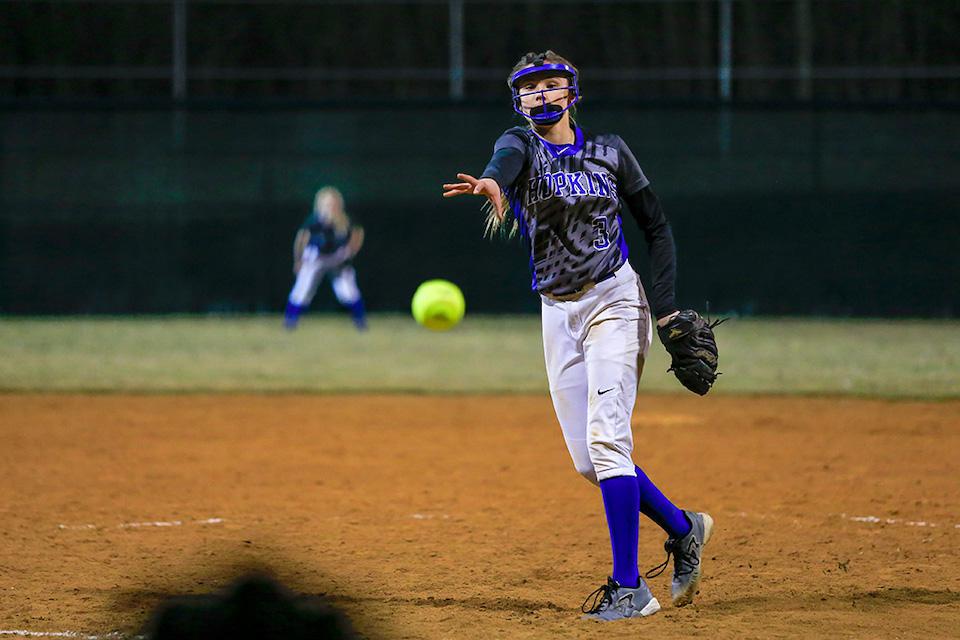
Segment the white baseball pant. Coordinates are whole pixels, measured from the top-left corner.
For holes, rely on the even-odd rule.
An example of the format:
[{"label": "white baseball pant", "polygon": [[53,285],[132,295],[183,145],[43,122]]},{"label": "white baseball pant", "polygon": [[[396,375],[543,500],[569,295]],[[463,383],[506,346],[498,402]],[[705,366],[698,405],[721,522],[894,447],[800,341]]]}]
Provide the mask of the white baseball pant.
[{"label": "white baseball pant", "polygon": [[321,255],[315,246],[306,246],[302,255],[301,264],[293,287],[289,296],[289,301],[294,304],[305,307],[311,303],[324,276],[328,271],[332,272],[332,287],[337,300],[343,305],[350,305],[358,301],[361,296],[356,280],[356,273],[353,267],[349,265],[342,265],[344,258],[340,253],[327,256]]},{"label": "white baseball pant", "polygon": [[569,451],[577,471],[594,484],[611,477],[636,475],[631,455],[633,446],[631,418],[644,359],[652,340],[652,319],[640,278],[626,261],[611,277],[599,283],[575,301],[557,301],[542,295],[542,319],[545,360],[551,397]]}]

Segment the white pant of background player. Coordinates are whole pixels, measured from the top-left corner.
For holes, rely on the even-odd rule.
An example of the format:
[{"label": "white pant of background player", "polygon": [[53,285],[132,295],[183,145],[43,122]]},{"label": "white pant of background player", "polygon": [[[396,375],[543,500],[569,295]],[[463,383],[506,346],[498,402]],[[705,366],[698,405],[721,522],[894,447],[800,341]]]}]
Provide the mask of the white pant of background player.
[{"label": "white pant of background player", "polygon": [[541,295],[544,350],[549,386],[555,410],[576,470],[593,483],[616,476],[636,476],[632,455],[631,416],[644,359],[652,340],[652,319],[640,279],[626,261],[613,276],[599,283],[576,300],[558,301]]},{"label": "white pant of background player", "polygon": [[309,306],[313,299],[320,283],[327,272],[331,272],[332,288],[337,299],[343,306],[350,306],[360,300],[361,294],[356,282],[356,273],[353,267],[344,263],[346,253],[341,251],[325,256],[321,254],[315,246],[308,245],[302,254],[301,265],[289,297],[289,301],[296,305],[304,307]]}]

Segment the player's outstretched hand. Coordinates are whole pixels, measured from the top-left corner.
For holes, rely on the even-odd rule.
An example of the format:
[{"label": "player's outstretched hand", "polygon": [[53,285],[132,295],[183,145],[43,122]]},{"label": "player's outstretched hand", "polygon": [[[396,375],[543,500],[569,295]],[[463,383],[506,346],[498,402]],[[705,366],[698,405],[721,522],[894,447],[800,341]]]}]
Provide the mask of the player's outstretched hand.
[{"label": "player's outstretched hand", "polygon": [[478,179],[468,174],[458,173],[457,176],[462,182],[445,184],[443,186],[444,192],[442,197],[452,197],[465,194],[485,196],[489,201],[495,212],[498,219],[502,220],[504,216],[503,205],[501,198],[501,190],[496,181],[490,178],[482,178]]}]

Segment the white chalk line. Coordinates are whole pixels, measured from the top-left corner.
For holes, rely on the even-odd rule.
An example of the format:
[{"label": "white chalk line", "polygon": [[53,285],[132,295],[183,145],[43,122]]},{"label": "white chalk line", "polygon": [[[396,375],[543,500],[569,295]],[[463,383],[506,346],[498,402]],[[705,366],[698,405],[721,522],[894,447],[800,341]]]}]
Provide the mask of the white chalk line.
[{"label": "white chalk line", "polygon": [[441,515],[426,514],[414,513],[410,517],[417,520],[443,519],[449,519],[450,516],[445,514]]},{"label": "white chalk line", "polygon": [[110,527],[92,524],[81,524],[77,525],[59,524],[58,527],[61,530],[93,530],[110,528],[129,529],[156,527],[162,528],[169,527],[175,527],[189,525],[221,524],[226,520],[222,518],[208,518],[203,520],[185,521],[178,520],[168,521],[140,522],[135,522],[123,523]]},{"label": "white chalk line", "polygon": [[[925,527],[934,528],[941,526],[936,523],[920,520],[907,520],[899,518],[881,518],[874,516],[849,516],[846,513],[840,514],[841,518],[851,521],[872,524],[896,524],[913,527]],[[951,526],[955,529],[960,529],[960,524],[955,524]],[[949,529],[951,525],[942,525]]]},{"label": "white chalk line", "polygon": [[[923,520],[908,520],[900,518],[882,518],[870,515],[864,516],[851,516],[845,513],[840,513],[839,517],[848,521],[869,524],[878,524],[899,525],[913,527],[923,527],[932,528],[943,527],[949,529],[960,529],[960,523],[949,525],[941,525],[937,523]],[[731,514],[739,517],[765,519],[778,517],[765,514],[753,514],[741,511]]]},{"label": "white chalk line", "polygon": [[0,635],[27,637],[44,637],[67,638],[75,638],[85,640],[106,640],[110,639],[121,640],[141,640],[147,637],[143,635],[129,636],[118,632],[110,632],[106,634],[98,635],[71,631],[53,632],[46,632],[23,630],[0,630]]}]

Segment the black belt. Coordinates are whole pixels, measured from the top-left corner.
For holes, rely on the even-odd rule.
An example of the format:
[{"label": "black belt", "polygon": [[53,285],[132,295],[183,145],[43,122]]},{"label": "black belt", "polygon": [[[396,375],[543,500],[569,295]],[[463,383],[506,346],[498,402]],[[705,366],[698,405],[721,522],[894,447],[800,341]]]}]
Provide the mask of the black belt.
[{"label": "black belt", "polygon": [[589,291],[596,287],[600,283],[613,277],[616,273],[616,269],[606,273],[597,279],[588,282],[579,288],[571,292],[564,294],[556,294],[544,292],[541,294],[552,300],[559,301],[574,301],[578,300]]}]

